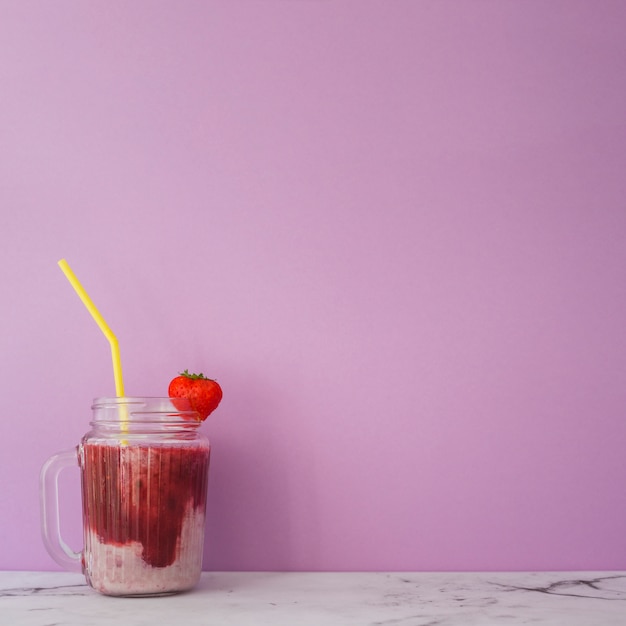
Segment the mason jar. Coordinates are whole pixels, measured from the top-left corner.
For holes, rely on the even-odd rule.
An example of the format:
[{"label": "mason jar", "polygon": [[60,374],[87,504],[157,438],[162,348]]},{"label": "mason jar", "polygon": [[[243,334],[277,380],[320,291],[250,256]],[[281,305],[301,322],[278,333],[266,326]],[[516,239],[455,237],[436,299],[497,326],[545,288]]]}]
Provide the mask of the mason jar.
[{"label": "mason jar", "polygon": [[[77,447],[55,455],[46,461],[41,472],[42,537],[50,555],[66,569],[83,572],[89,585],[103,594],[119,596],[144,596],[169,594],[187,590],[195,586],[201,576],[210,449],[209,440],[199,431],[200,420],[185,398],[165,398],[116,397],[94,399],[92,427]],[[59,526],[59,474],[64,468],[77,464],[81,473],[82,507],[84,546],[81,552],[74,552],[61,537]]]}]

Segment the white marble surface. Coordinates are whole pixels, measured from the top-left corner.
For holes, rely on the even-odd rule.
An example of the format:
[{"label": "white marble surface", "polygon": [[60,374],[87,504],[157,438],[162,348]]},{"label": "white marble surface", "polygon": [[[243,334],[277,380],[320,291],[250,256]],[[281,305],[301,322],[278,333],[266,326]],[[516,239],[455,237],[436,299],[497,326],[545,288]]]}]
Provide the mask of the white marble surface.
[{"label": "white marble surface", "polygon": [[126,626],[179,624],[183,625],[300,626],[465,626],[532,624],[542,626],[626,626],[626,572],[508,573],[267,573],[205,572],[195,591],[175,596],[148,598],[115,598],[102,596],[87,587],[81,574],[26,572],[0,572],[0,626],[86,626],[116,623]]}]

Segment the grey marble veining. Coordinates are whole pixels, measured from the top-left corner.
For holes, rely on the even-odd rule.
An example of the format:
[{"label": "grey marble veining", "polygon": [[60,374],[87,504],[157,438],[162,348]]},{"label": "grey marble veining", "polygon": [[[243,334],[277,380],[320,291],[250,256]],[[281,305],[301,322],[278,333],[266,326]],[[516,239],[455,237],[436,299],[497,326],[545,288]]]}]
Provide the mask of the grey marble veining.
[{"label": "grey marble veining", "polygon": [[503,626],[527,624],[542,626],[626,626],[626,572],[510,573],[301,573],[205,572],[195,591],[173,596],[150,598],[113,598],[102,596],[87,587],[82,576],[68,573],[0,572],[0,626],[95,626],[117,622],[130,626],[181,624],[185,625],[298,626]]}]

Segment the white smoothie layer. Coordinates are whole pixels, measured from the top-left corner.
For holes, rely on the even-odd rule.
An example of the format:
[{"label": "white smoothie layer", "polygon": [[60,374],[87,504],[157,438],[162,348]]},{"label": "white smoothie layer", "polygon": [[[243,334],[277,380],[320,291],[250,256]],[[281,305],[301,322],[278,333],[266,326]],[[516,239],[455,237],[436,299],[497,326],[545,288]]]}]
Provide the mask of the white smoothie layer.
[{"label": "white smoothie layer", "polygon": [[88,530],[85,545],[85,574],[89,583],[95,590],[108,595],[146,595],[171,593],[190,589],[199,581],[201,571],[205,521],[204,512],[189,506],[185,513],[181,533],[177,543],[175,560],[171,565],[164,567],[154,567],[146,563],[142,557],[143,545],[134,541],[123,545],[103,543],[95,532]]}]

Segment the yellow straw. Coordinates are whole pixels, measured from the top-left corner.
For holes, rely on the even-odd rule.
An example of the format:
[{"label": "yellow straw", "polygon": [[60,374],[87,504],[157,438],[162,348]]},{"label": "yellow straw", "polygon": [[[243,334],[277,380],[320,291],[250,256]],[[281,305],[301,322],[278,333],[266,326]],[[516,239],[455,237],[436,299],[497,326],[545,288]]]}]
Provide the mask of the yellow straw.
[{"label": "yellow straw", "polygon": [[122,376],[121,363],[118,340],[86,292],[64,258],[57,263],[83,303],[109,342],[110,343],[113,365],[116,394],[119,398],[124,396],[124,388]]}]

